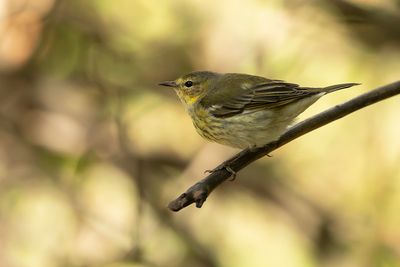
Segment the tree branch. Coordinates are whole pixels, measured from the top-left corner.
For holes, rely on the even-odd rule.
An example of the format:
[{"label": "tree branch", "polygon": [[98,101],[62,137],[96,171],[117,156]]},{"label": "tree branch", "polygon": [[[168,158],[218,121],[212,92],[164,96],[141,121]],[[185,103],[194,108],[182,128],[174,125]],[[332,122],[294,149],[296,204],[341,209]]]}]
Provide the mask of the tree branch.
[{"label": "tree branch", "polygon": [[393,96],[400,94],[400,80],[389,85],[383,86],[352,99],[344,103],[331,108],[299,123],[289,128],[278,140],[253,150],[246,149],[224,162],[214,169],[212,173],[192,186],[188,189],[176,199],[169,203],[168,208],[173,211],[178,211],[192,203],[196,203],[196,207],[200,208],[206,200],[209,194],[218,186],[229,178],[231,174],[226,167],[228,167],[235,172],[237,172],[251,163],[295,139],[305,134],[336,120],[348,115],[353,112]]}]

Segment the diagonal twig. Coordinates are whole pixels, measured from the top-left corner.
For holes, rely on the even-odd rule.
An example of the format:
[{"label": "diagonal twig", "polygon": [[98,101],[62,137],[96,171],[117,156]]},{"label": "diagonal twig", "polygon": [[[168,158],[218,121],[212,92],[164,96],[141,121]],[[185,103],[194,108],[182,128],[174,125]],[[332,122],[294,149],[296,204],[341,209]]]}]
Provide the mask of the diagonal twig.
[{"label": "diagonal twig", "polygon": [[176,199],[169,203],[168,208],[173,211],[178,211],[193,203],[196,203],[196,207],[201,208],[209,195],[214,189],[229,178],[232,174],[228,169],[237,172],[251,163],[295,139],[303,135],[360,109],[396,95],[400,93],[400,81],[398,81],[375,89],[329,109],[301,122],[296,124],[288,129],[278,140],[265,145],[265,146],[250,150],[246,149],[216,167],[212,173],[189,188]]}]

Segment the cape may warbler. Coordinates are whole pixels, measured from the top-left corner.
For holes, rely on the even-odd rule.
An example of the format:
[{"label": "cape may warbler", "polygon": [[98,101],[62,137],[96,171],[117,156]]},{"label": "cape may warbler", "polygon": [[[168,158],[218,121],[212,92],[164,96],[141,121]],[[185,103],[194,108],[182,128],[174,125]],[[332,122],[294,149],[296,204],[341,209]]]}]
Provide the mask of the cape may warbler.
[{"label": "cape may warbler", "polygon": [[358,85],[357,83],[344,83],[321,88],[300,87],[299,85],[279,80],[273,80],[262,77],[244,74],[230,73],[224,74],[206,71],[200,71],[187,74],[172,81],[163,82],[158,85],[171,87],[175,90],[190,116],[197,131],[204,138],[222,144],[238,148],[252,148],[261,146],[278,139],[285,130],[297,116],[321,97],[326,94],[334,91]]}]

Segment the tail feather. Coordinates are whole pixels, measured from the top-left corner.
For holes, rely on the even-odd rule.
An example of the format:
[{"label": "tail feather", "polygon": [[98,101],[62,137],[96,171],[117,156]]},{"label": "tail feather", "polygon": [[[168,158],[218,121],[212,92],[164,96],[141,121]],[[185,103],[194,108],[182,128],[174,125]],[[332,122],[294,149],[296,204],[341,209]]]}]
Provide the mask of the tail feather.
[{"label": "tail feather", "polygon": [[347,88],[358,85],[360,85],[360,83],[342,83],[344,84],[339,84],[326,87],[322,88],[322,91],[325,92],[330,93],[339,90]]}]

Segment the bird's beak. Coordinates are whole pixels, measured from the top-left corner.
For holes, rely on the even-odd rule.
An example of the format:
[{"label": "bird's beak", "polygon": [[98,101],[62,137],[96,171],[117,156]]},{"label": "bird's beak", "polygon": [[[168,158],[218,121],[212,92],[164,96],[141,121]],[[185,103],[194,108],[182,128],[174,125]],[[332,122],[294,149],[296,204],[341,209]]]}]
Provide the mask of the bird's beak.
[{"label": "bird's beak", "polygon": [[174,81],[165,81],[158,84],[159,85],[169,87],[177,87],[177,83]]}]

